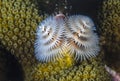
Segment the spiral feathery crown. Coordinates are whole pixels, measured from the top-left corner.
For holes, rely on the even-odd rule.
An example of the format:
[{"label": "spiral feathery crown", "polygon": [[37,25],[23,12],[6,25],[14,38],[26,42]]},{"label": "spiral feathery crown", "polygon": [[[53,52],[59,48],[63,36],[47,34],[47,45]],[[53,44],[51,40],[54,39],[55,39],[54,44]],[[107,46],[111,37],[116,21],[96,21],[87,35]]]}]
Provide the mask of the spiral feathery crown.
[{"label": "spiral feathery crown", "polygon": [[64,42],[64,35],[63,37],[64,32],[64,28],[65,24],[63,20],[63,18],[57,18],[52,16],[48,18],[43,21],[39,26],[37,30],[37,38],[35,44],[35,50],[36,58],[41,61],[45,62],[52,61],[58,59],[63,56],[62,53],[62,48],[63,50],[65,45]]},{"label": "spiral feathery crown", "polygon": [[75,54],[75,58],[76,60],[81,59],[79,60],[84,60],[97,55],[99,50],[98,41],[98,35],[97,37],[96,33],[93,32],[94,28],[94,24],[92,20],[89,17],[81,15],[75,15],[68,17],[67,22],[68,27],[66,27],[66,37],[69,44],[71,48],[70,50],[71,54]]},{"label": "spiral feathery crown", "polygon": [[75,59],[78,60],[85,60],[89,58],[97,55],[99,51],[98,41],[98,37],[96,33],[94,33],[94,24],[92,20],[89,17],[81,15],[75,15],[66,17],[62,14],[59,14],[54,17],[50,17],[44,20],[39,26],[37,30],[37,39],[35,44],[36,50],[35,48],[36,57],[41,61],[46,61],[46,62],[50,61],[55,60],[62,57],[64,55],[64,51],[68,51],[70,54],[71,55],[75,56]]}]

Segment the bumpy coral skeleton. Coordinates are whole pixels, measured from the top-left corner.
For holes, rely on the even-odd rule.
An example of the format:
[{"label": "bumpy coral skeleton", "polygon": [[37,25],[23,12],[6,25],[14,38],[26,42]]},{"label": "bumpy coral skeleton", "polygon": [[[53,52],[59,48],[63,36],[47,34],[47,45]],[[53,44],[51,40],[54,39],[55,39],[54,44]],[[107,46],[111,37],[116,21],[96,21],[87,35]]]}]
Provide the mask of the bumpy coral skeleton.
[{"label": "bumpy coral skeleton", "polygon": [[98,19],[99,23],[98,21],[98,31],[100,35],[100,40],[102,41],[100,41],[102,49],[105,51],[105,58],[107,65],[108,65],[113,68],[118,72],[120,72],[120,0],[104,0],[99,10]]},{"label": "bumpy coral skeleton", "polygon": [[65,54],[65,57],[60,60],[56,61],[49,63],[51,62],[44,63],[40,63],[36,66],[34,68],[33,72],[31,73],[32,77],[35,77],[31,79],[28,80],[33,81],[102,81],[100,80],[105,81],[111,81],[110,75],[108,73],[105,69],[104,66],[103,62],[101,60],[101,56],[97,55],[99,56],[96,58],[90,58],[88,62],[88,60],[83,61],[79,64],[76,64],[74,59],[72,58],[67,54]]},{"label": "bumpy coral skeleton", "polygon": [[[21,65],[24,72],[25,77],[30,76],[26,74],[29,72],[27,72],[30,67],[37,62],[36,61],[36,60],[33,53],[34,53],[34,43],[35,33],[34,35],[38,22],[40,22],[42,18],[42,17],[38,15],[38,11],[34,4],[30,1],[32,0],[0,0],[0,43],[1,43],[0,45],[3,45],[7,51],[8,51],[15,56],[15,57],[19,62]],[[0,81],[4,81],[2,80],[0,80]],[[0,58],[1,60],[1,56]]]}]

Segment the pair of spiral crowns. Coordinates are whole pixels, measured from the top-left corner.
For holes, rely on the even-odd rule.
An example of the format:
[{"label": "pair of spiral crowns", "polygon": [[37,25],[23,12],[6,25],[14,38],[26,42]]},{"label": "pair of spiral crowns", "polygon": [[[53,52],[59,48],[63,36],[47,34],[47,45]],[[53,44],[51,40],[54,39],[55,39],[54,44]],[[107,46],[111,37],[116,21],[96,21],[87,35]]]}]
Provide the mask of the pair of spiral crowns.
[{"label": "pair of spiral crowns", "polygon": [[87,16],[79,15],[75,15],[66,17],[62,14],[58,14],[55,16],[51,16],[47,18],[41,22],[37,29],[35,45],[35,55],[38,60],[43,62],[47,62],[54,61],[63,57],[65,53],[63,52],[69,52],[69,55],[73,55],[75,58],[75,60],[85,60],[91,57],[93,57],[97,55],[99,51],[99,45],[98,47],[99,40],[97,35],[93,30],[95,29],[93,21],[88,17]]}]

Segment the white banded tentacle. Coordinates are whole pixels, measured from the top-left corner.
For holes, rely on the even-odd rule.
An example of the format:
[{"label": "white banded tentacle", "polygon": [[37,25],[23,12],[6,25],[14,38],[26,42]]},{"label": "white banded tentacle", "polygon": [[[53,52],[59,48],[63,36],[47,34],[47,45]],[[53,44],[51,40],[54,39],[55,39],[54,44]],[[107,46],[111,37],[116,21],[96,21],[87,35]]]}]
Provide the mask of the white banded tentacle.
[{"label": "white banded tentacle", "polygon": [[51,61],[55,61],[55,60],[63,57],[65,53],[70,52],[71,55],[74,55],[76,60],[85,60],[91,57],[95,57],[98,54],[99,50],[100,50],[98,45],[99,41],[98,41],[99,39],[97,35],[93,30],[95,29],[93,21],[88,17],[87,16],[79,15],[74,15],[66,18],[65,16],[61,15],[55,15],[57,16],[53,17],[52,16],[44,20],[39,26],[37,30],[37,38],[35,44],[35,50],[36,58],[40,61],[47,62]]},{"label": "white banded tentacle", "polygon": [[35,34],[37,34],[35,44],[35,55],[38,60],[43,62],[47,62],[55,60],[61,58],[63,56],[62,52],[62,48],[64,48],[64,30],[65,30],[64,28],[65,24],[63,19],[61,18],[56,19],[54,16],[52,16],[46,19],[41,23],[37,29],[37,33]]},{"label": "white banded tentacle", "polygon": [[94,24],[93,22],[89,17],[81,15],[75,15],[68,17],[69,18],[65,21],[67,22],[66,33],[66,37],[71,49],[70,50],[71,53],[69,54],[75,54],[75,59],[77,59],[84,60],[97,55],[99,51],[98,41],[99,39],[96,33],[95,34],[93,30],[94,28]]}]

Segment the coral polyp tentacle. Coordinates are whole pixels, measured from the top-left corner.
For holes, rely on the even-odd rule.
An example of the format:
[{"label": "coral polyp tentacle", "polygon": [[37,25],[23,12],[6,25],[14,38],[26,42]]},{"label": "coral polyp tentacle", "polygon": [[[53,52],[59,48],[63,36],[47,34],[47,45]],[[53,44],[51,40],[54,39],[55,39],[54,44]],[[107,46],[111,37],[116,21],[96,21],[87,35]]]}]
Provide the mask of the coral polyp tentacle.
[{"label": "coral polyp tentacle", "polygon": [[67,40],[70,45],[71,49],[70,50],[71,54],[75,54],[75,58],[78,59],[84,60],[86,59],[97,55],[99,50],[98,42],[98,38],[97,34],[93,32],[94,27],[94,23],[93,22],[89,17],[81,15],[75,15],[68,17],[67,22],[68,27],[66,29],[66,38],[69,40]]},{"label": "coral polyp tentacle", "polygon": [[63,50],[60,48],[64,47],[64,35],[63,37],[64,31],[64,26],[65,26],[64,22],[62,18],[57,18],[56,20],[56,18],[51,16],[51,17],[48,18],[43,21],[39,26],[37,30],[37,37],[35,45],[35,51],[37,59],[41,61],[46,62],[50,61],[55,60],[62,57],[63,56],[61,52]]}]

